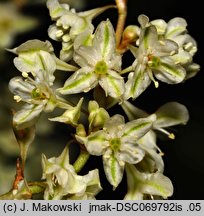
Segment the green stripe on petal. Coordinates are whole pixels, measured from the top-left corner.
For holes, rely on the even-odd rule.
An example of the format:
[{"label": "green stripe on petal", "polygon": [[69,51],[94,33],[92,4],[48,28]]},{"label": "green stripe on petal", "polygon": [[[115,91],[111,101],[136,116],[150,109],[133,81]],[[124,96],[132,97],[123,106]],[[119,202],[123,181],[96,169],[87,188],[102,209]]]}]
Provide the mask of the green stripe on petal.
[{"label": "green stripe on petal", "polygon": [[98,76],[93,73],[89,68],[82,68],[69,77],[67,81],[65,83],[63,88],[58,89],[58,91],[62,94],[70,94],[83,92],[87,92],[96,86],[98,82]]},{"label": "green stripe on petal", "polygon": [[109,155],[110,153],[108,150],[103,156],[103,163],[104,169],[106,176],[107,179],[112,186],[113,184],[113,189],[114,189],[118,186],[122,179],[124,171],[124,162],[119,163],[119,162],[115,157],[113,154]]},{"label": "green stripe on petal", "polygon": [[104,43],[102,52],[102,56],[104,57],[107,51],[109,40],[109,30],[106,24],[104,32]]},{"label": "green stripe on petal", "polygon": [[87,142],[86,140],[85,145],[86,147],[88,152],[92,155],[102,155],[104,151],[109,145],[109,144],[106,138],[107,136],[105,132],[103,131],[98,131],[93,133],[91,133],[87,138]]},{"label": "green stripe on petal", "polygon": [[112,25],[109,20],[108,20],[100,23],[96,30],[95,35],[93,41],[93,45],[96,49],[98,54],[102,57],[99,58],[102,58],[106,60],[110,60],[111,59],[113,54],[115,54],[116,47],[115,37],[115,33]]},{"label": "green stripe on petal", "polygon": [[15,125],[17,129],[21,129],[29,127],[33,125],[34,125],[38,118],[44,107],[44,104],[37,105],[29,104],[25,104],[27,105],[23,106],[21,110],[15,113],[14,117],[13,118],[14,125]]},{"label": "green stripe on petal", "polygon": [[165,37],[168,38],[173,38],[185,32],[186,31],[187,23],[185,19],[179,17],[171,19],[168,23]]},{"label": "green stripe on petal", "polygon": [[156,27],[154,26],[151,26],[144,28],[141,34],[141,37],[140,38],[142,39],[141,43],[144,49],[146,50],[150,48],[150,47],[154,47],[155,43],[156,42],[158,41],[158,37]]},{"label": "green stripe on petal", "polygon": [[[167,198],[173,194],[173,186],[169,178],[168,178],[161,173],[158,173],[160,172],[150,174],[139,172],[134,165],[131,165],[127,164],[126,167],[127,176],[128,188],[128,192],[125,197],[125,199],[133,200],[134,199],[138,199],[138,193],[139,194],[145,194],[162,196],[163,198]],[[141,198],[144,196],[139,196]]]},{"label": "green stripe on petal", "polygon": [[153,122],[156,120],[156,116],[154,114],[146,118],[142,118],[135,120],[132,121],[127,123],[124,128],[124,132],[122,138],[129,139],[129,138],[137,140],[146,134],[152,127]]},{"label": "green stripe on petal", "polygon": [[106,94],[114,98],[118,98],[124,93],[125,85],[123,78],[117,73],[113,71],[109,71],[107,75],[101,76],[99,83],[104,90]]},{"label": "green stripe on petal", "polygon": [[186,75],[186,72],[184,68],[179,65],[175,65],[174,63],[171,59],[166,57],[167,58],[162,58],[160,64],[157,68],[154,69],[154,74],[157,79],[162,81],[166,83],[172,84],[176,84],[182,82],[184,79]]},{"label": "green stripe on petal", "polygon": [[140,64],[136,67],[134,74],[132,73],[129,74],[127,83],[124,85],[126,85],[125,98],[129,98],[132,97],[133,99],[137,98],[140,94],[144,92],[146,88],[150,85],[151,81],[148,75],[148,74],[145,69],[145,66],[144,66]]}]

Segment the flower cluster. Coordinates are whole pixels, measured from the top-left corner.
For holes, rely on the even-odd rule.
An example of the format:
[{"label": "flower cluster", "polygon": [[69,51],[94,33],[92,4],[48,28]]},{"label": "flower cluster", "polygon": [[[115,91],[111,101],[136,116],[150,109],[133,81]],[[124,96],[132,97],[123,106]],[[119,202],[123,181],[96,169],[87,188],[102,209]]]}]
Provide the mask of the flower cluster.
[{"label": "flower cluster", "polygon": [[141,26],[140,31],[139,38],[136,43],[136,46],[131,46],[130,49],[136,59],[133,64],[132,67],[133,72],[129,73],[128,80],[126,84],[126,88],[125,99],[132,97],[134,99],[138,97],[150,84],[152,80],[157,88],[159,85],[158,81],[155,80],[154,76],[159,80],[166,83],[171,84],[175,84],[180,83],[189,78],[194,76],[199,70],[199,65],[192,62],[193,55],[197,52],[197,46],[195,41],[187,32],[186,28],[187,24],[185,20],[181,18],[175,18],[171,20],[167,23],[163,20],[155,20],[149,23],[149,19],[144,15],[140,15],[138,19]]},{"label": "flower cluster", "polygon": [[[42,111],[51,112],[57,107],[64,110],[63,114],[48,120],[71,125],[76,129],[71,142],[79,145],[81,152],[74,165],[70,165],[68,147],[66,147],[58,158],[54,157],[47,159],[44,154],[42,157],[43,177],[45,181],[44,199],[92,199],[102,190],[99,179],[98,168],[83,176],[77,174],[86,163],[89,155],[102,156],[103,165],[106,177],[115,190],[122,180],[126,171],[128,189],[125,199],[144,199],[167,198],[173,194],[173,187],[169,178],[164,175],[163,153],[157,145],[157,133],[161,132],[167,135],[171,140],[176,136],[167,129],[178,124],[186,124],[189,118],[188,112],[184,105],[174,102],[169,102],[162,106],[154,113],[150,114],[134,106],[128,99],[135,99],[146,90],[153,80],[155,87],[159,86],[158,80],[170,84],[178,84],[194,76],[199,71],[199,65],[193,63],[193,57],[197,50],[196,41],[187,33],[185,20],[181,18],[175,18],[166,23],[163,19],[150,21],[145,15],[140,15],[138,19],[140,26],[128,26],[121,36],[121,44],[117,45],[118,31],[114,29],[110,20],[103,21],[95,28],[91,20],[112,6],[107,6],[83,12],[77,12],[65,3],[61,3],[57,0],[47,0],[47,5],[51,18],[55,23],[49,27],[48,33],[51,38],[62,43],[59,59],[54,53],[54,49],[50,41],[31,40],[10,51],[18,55],[14,60],[15,67],[21,72],[21,76],[15,77],[9,82],[9,88],[17,102],[23,102],[25,106],[14,114],[14,125],[18,130],[34,126]],[[130,52],[134,55],[135,59],[128,68],[122,69],[123,52]],[[56,86],[56,73],[60,73],[64,70],[70,74],[62,86]],[[111,117],[108,110],[117,105],[121,106],[125,115],[115,113]],[[81,94],[84,96],[74,105],[71,98]]]},{"label": "flower cluster", "polygon": [[54,200],[65,199],[94,199],[94,196],[102,189],[100,184],[99,177],[97,169],[90,171],[87,175],[83,176],[77,175],[72,165],[69,164],[69,152],[67,146],[65,148],[59,157],[55,158],[55,157],[47,159],[45,155],[42,155],[42,160],[43,174],[42,179],[46,179],[47,185],[44,195],[44,199],[50,199]]}]

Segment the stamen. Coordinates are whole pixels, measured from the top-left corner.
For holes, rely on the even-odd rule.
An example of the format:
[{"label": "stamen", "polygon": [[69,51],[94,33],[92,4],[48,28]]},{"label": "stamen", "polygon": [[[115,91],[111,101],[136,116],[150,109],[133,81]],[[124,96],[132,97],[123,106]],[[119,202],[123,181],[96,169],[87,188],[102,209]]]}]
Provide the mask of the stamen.
[{"label": "stamen", "polygon": [[158,88],[159,86],[159,82],[155,80],[152,72],[149,68],[147,71],[150,79],[154,82],[155,88]]},{"label": "stamen", "polygon": [[58,30],[56,33],[56,37],[60,38],[64,33],[62,30]]},{"label": "stamen", "polygon": [[124,166],[125,162],[120,160],[118,161],[120,166]]},{"label": "stamen", "polygon": [[192,47],[193,43],[192,45],[192,42],[190,42],[184,45],[184,49],[188,50],[188,49]]},{"label": "stamen", "polygon": [[14,97],[14,99],[17,103],[21,101],[23,99],[18,95],[14,95],[13,99]]},{"label": "stamen", "polygon": [[22,76],[25,78],[28,78],[28,73],[26,72],[22,72]]},{"label": "stamen", "polygon": [[174,50],[170,52],[170,54],[172,57],[175,53],[176,55],[176,51]]},{"label": "stamen", "polygon": [[65,34],[62,38],[63,42],[69,42],[71,38],[70,37],[68,34]]},{"label": "stamen", "polygon": [[175,135],[172,133],[170,133],[168,137],[171,139],[175,139]]},{"label": "stamen", "polygon": [[157,129],[159,128],[156,129],[162,132],[167,135],[170,139],[175,139],[175,135],[173,133],[169,133],[169,132],[162,128]]},{"label": "stamen", "polygon": [[68,25],[63,25],[63,29],[66,30],[68,30],[70,26]]},{"label": "stamen", "polygon": [[159,41],[160,44],[164,46],[167,44],[163,41]]},{"label": "stamen", "polygon": [[162,152],[159,153],[160,156],[164,156],[165,154]]},{"label": "stamen", "polygon": [[56,22],[56,26],[62,26],[62,24],[60,20],[57,20]]}]

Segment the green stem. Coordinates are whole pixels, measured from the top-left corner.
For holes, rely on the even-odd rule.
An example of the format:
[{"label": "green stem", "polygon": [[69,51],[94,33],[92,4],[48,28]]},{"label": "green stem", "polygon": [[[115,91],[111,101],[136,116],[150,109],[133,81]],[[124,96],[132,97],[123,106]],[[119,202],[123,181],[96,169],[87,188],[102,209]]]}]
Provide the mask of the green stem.
[{"label": "green stem", "polygon": [[73,165],[74,168],[77,173],[81,171],[82,167],[83,168],[90,156],[88,152],[84,150],[81,150],[81,151],[77,159]]},{"label": "green stem", "polygon": [[28,183],[28,185],[29,189],[32,194],[37,194],[43,192],[45,190],[46,184],[45,182],[32,182]]},{"label": "green stem", "polygon": [[[28,184],[28,189],[30,194],[31,192],[31,195],[36,194],[42,193],[45,190],[46,184],[45,182],[31,182],[29,183]],[[13,191],[12,190],[2,195],[0,195],[0,200],[13,200],[15,198],[13,194]],[[21,192],[22,194],[28,192],[26,189]]]}]

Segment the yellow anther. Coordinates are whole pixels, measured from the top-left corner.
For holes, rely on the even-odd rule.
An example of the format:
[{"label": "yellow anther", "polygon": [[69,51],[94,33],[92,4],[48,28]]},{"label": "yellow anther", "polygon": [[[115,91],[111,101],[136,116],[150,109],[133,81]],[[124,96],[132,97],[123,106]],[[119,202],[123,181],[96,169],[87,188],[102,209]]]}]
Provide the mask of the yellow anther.
[{"label": "yellow anther", "polygon": [[160,156],[164,156],[165,154],[162,152],[159,153]]},{"label": "yellow anther", "polygon": [[164,46],[167,44],[163,41],[159,41],[160,44]]},{"label": "yellow anther", "polygon": [[16,95],[14,95],[14,99],[16,102],[20,102],[22,99],[20,96]]},{"label": "yellow anther", "polygon": [[26,72],[22,72],[22,76],[25,78],[29,77],[28,76],[28,73]]},{"label": "yellow anther", "polygon": [[64,34],[62,30],[58,30],[57,32],[56,30],[56,37],[60,38],[63,34]]},{"label": "yellow anther", "polygon": [[175,139],[175,135],[172,133],[171,133],[167,136],[171,139]]},{"label": "yellow anther", "polygon": [[171,56],[177,53],[176,52],[175,50],[171,51],[170,54]]}]

